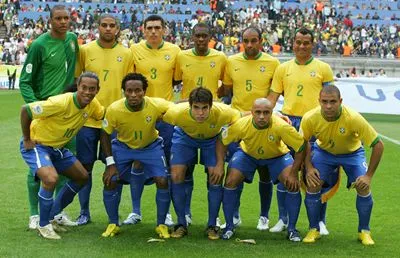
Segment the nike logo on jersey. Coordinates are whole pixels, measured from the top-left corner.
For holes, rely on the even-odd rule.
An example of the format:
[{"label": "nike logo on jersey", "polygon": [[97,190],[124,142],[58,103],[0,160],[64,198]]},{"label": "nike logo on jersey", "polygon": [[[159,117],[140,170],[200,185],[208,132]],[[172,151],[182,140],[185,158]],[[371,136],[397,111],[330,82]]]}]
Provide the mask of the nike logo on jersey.
[{"label": "nike logo on jersey", "polygon": [[286,76],[290,76],[292,74],[290,73],[286,73]]},{"label": "nike logo on jersey", "polygon": [[144,58],[139,57],[138,60],[140,61],[144,59]]},{"label": "nike logo on jersey", "polygon": [[53,57],[57,54],[55,53],[51,53],[50,56]]},{"label": "nike logo on jersey", "polygon": [[95,58],[92,58],[88,60],[93,61],[97,59]]},{"label": "nike logo on jersey", "polygon": [[234,70],[235,72],[240,70],[240,68],[235,68]]},{"label": "nike logo on jersey", "polygon": [[191,66],[191,64],[186,64],[186,68],[187,67]]}]

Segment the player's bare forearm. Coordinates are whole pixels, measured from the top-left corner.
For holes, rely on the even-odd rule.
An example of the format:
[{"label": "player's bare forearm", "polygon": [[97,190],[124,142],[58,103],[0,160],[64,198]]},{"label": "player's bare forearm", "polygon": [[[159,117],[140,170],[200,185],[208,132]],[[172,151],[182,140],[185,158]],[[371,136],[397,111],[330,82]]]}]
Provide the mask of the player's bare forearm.
[{"label": "player's bare forearm", "polygon": [[304,161],[305,165],[307,171],[312,170],[314,168],[311,162],[311,145],[308,143],[305,150],[305,157]]},{"label": "player's bare forearm", "polygon": [[384,148],[383,142],[380,139],[372,148],[371,156],[370,158],[370,162],[366,175],[372,178],[380,162],[381,158],[383,154]]},{"label": "player's bare forearm", "polygon": [[103,130],[101,130],[100,137],[100,142],[102,150],[106,158],[107,157],[112,156],[111,143],[111,135],[110,135]]},{"label": "player's bare forearm", "polygon": [[216,144],[216,149],[217,165],[215,166],[219,167],[224,166],[226,152],[227,150],[227,146],[224,145],[220,139],[217,139]]},{"label": "player's bare forearm", "polygon": [[273,91],[269,90],[269,92],[267,98],[271,103],[274,108],[275,106],[277,101],[280,95],[280,94],[277,93]]},{"label": "player's bare forearm", "polygon": [[30,140],[30,127],[32,120],[29,115],[26,106],[23,106],[21,109],[21,113],[20,117],[21,121],[21,127],[24,141],[26,140]]},{"label": "player's bare forearm", "polygon": [[292,174],[298,175],[297,174],[300,169],[306,155],[306,152],[308,148],[309,143],[308,142],[304,142],[305,146],[301,151],[295,153],[294,161],[292,167]]}]

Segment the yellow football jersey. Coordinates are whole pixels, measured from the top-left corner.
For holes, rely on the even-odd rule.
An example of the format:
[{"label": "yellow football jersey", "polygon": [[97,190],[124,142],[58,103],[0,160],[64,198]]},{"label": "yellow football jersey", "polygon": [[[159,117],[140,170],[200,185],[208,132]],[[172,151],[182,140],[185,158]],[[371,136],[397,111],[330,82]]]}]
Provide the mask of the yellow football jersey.
[{"label": "yellow football jersey", "polygon": [[[82,72],[87,71],[93,72],[97,74],[100,80],[100,89],[96,97],[101,104],[105,107],[107,107],[115,101],[122,98],[121,82],[127,73],[133,72],[134,66],[132,52],[128,49],[117,43],[111,49],[103,48],[99,45],[98,41],[93,41],[83,46],[82,46],[79,52],[79,65],[77,65],[76,74],[77,78]],[[96,121],[90,118],[85,125],[85,126],[97,128],[101,128],[101,121]]]},{"label": "yellow football jersey", "polygon": [[45,101],[40,101],[27,104],[27,110],[29,115],[33,120],[30,127],[31,139],[40,143],[46,146],[50,146],[56,148],[60,148],[64,146],[72,139],[86,122],[88,118],[92,118],[96,120],[100,120],[104,118],[105,109],[95,97],[85,108],[81,108],[77,100],[77,92],[74,93],[67,93],[51,97]]},{"label": "yellow football jersey", "polygon": [[134,59],[136,73],[142,73],[147,79],[149,84],[145,94],[150,97],[159,97],[167,100],[171,100],[173,96],[173,87],[172,83],[173,79],[175,66],[176,62],[176,58],[180,50],[178,46],[168,42],[163,42],[158,49],[151,49],[151,47],[146,44],[146,40],[136,44],[131,47]]},{"label": "yellow football jersey", "polygon": [[195,121],[191,114],[191,110],[189,102],[177,104],[174,108],[169,109],[163,117],[163,121],[176,126],[180,127],[185,133],[193,138],[198,139],[208,139],[217,136],[220,132],[222,127],[229,124],[233,123],[241,117],[241,113],[237,110],[233,109],[227,105],[220,103],[213,103],[207,120],[201,123]]},{"label": "yellow football jersey", "polygon": [[154,142],[158,136],[158,132],[155,128],[156,123],[168,109],[173,103],[160,98],[153,98],[145,96],[142,109],[139,111],[132,111],[124,98],[113,103],[108,107],[105,118],[103,122],[103,129],[110,135],[115,129],[117,132],[117,139],[122,142],[128,145],[130,148],[137,149],[143,148]]},{"label": "yellow football jersey", "polygon": [[214,49],[209,49],[209,50],[206,56],[198,56],[195,51],[195,49],[192,49],[183,51],[178,54],[174,76],[176,81],[182,80],[183,86],[181,97],[183,99],[188,99],[190,93],[194,88],[199,87],[208,88],[212,92],[214,99],[218,99],[217,94],[219,80],[222,80],[227,58],[223,53]]},{"label": "yellow football jersey", "polygon": [[309,140],[312,136],[316,137],[318,146],[330,153],[335,154],[348,154],[353,152],[360,148],[362,143],[366,146],[373,146],[378,140],[378,134],[370,124],[357,112],[343,105],[341,107],[341,113],[337,120],[330,122],[326,121],[322,115],[320,106],[304,114],[300,127],[300,131],[306,140]]},{"label": "yellow football jersey", "polygon": [[255,124],[252,116],[247,116],[242,118],[222,132],[221,139],[224,145],[228,145],[230,143],[240,141],[240,146],[243,151],[249,155],[257,159],[269,159],[281,156],[289,152],[287,145],[291,146],[297,153],[304,148],[304,138],[296,130],[296,129],[284,121],[276,115],[272,115],[267,128],[258,128]]},{"label": "yellow football jersey", "polygon": [[328,63],[312,58],[304,65],[300,65],[293,59],[280,65],[276,70],[272,83],[271,91],[284,95],[284,104],[282,109],[282,113],[294,116],[303,116],[308,111],[318,106],[319,106],[319,94],[323,86],[332,84],[334,80],[333,73]]},{"label": "yellow football jersey", "polygon": [[250,111],[255,99],[267,96],[275,70],[279,64],[279,60],[261,51],[255,60],[248,60],[244,54],[240,53],[229,57],[227,63],[224,74],[224,78],[223,81],[224,85],[233,85],[233,90],[232,107],[241,111]]}]

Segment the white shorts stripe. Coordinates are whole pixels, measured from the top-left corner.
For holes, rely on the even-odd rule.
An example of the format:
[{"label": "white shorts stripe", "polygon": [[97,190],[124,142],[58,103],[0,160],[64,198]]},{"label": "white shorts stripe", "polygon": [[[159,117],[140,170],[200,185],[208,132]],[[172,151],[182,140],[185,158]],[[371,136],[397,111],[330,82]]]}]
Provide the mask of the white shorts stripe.
[{"label": "white shorts stripe", "polygon": [[36,163],[38,168],[41,168],[42,167],[38,152],[36,148],[36,146],[34,149],[36,157]]}]

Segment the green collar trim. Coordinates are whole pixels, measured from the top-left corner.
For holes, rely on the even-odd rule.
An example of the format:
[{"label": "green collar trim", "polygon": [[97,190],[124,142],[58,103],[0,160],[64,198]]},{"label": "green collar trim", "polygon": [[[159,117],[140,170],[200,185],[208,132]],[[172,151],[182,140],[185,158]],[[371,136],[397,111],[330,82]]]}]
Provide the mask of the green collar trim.
[{"label": "green collar trim", "polygon": [[255,129],[259,130],[263,130],[268,128],[270,123],[269,121],[268,124],[264,127],[260,127],[256,125],[256,122],[255,124],[253,117],[252,120],[252,125],[253,125]]},{"label": "green collar trim", "polygon": [[[200,55],[199,55],[195,49],[196,48],[192,48],[192,53],[196,56],[202,56]],[[203,56],[205,56],[209,55],[211,51],[209,50],[211,49],[207,49],[207,51],[205,55]]]},{"label": "green collar trim", "polygon": [[[260,50],[259,52],[254,59],[255,60],[259,59],[262,55],[262,53]],[[249,60],[248,56],[243,52],[243,58],[247,60]]]},{"label": "green collar trim", "polygon": [[[161,49],[164,45],[164,41],[160,42],[162,43],[157,47],[157,49]],[[151,49],[152,49],[151,45],[149,45],[147,41],[145,43],[148,48]]]},{"label": "green collar trim", "polygon": [[126,98],[125,97],[125,101],[124,103],[127,109],[132,112],[137,112],[143,110],[145,104],[145,100],[144,97],[141,105],[141,108],[138,110],[133,110],[129,105]]},{"label": "green collar trim", "polygon": [[[102,45],[101,47],[101,45],[98,39],[97,38],[96,42],[99,47],[105,49]],[[111,49],[117,46],[118,44],[118,42],[114,42],[113,47],[112,45]]]},{"label": "green collar trim", "polygon": [[73,93],[73,101],[75,105],[78,109],[82,109],[82,108],[79,103],[77,97],[77,92]]},{"label": "green collar trim", "polygon": [[[312,56],[309,60],[308,59],[304,65],[308,65],[309,64],[313,61],[314,57]],[[299,65],[302,65],[297,61],[299,60],[295,59],[295,63]]]}]

